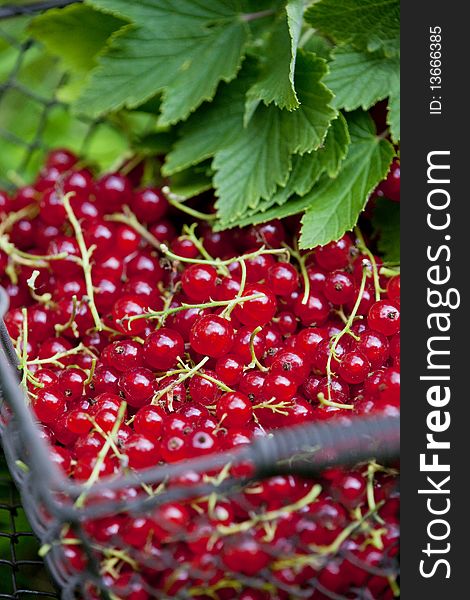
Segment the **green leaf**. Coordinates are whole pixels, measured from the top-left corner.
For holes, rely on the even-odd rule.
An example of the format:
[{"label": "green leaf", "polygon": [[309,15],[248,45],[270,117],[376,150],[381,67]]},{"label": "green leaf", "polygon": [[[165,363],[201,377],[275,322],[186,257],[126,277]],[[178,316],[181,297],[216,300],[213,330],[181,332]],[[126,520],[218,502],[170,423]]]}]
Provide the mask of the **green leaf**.
[{"label": "green leaf", "polygon": [[397,89],[394,90],[389,99],[387,119],[387,122],[389,126],[392,139],[397,144],[400,140],[400,83],[398,78]]},{"label": "green leaf", "polygon": [[257,211],[250,211],[249,215],[254,215],[258,211],[264,212],[275,205],[282,205],[291,197],[295,195],[303,196],[307,194],[323,173],[327,173],[329,177],[336,177],[343,161],[347,153],[350,140],[346,121],[340,112],[337,118],[332,121],[323,145],[316,151],[302,155],[294,155],[292,161],[292,169],[285,187],[280,189],[268,200],[260,202]]},{"label": "green leaf", "polygon": [[[244,216],[238,221],[229,225],[228,227],[233,227],[238,226],[242,227],[266,222],[275,219],[280,219],[303,212],[308,208],[310,201],[306,196],[302,197],[295,197],[281,206],[274,206],[264,212],[259,212],[253,215]],[[217,232],[218,231],[228,228],[220,224],[220,222],[216,222],[214,228]]]},{"label": "green leaf", "polygon": [[332,97],[331,93],[321,81],[326,71],[326,62],[311,54],[300,52],[297,58],[296,72],[297,92],[301,103],[298,109],[291,112],[280,110],[273,105],[268,106],[260,105],[254,114],[247,127],[238,126],[238,134],[226,147],[216,152],[213,166],[215,170],[214,184],[219,198],[216,204],[219,218],[223,224],[229,224],[244,214],[247,209],[256,209],[261,198],[268,199],[273,195],[277,187],[285,185],[289,176],[292,154],[302,154],[316,149],[322,144],[332,119],[336,114],[329,104]]},{"label": "green leaf", "polygon": [[351,139],[351,146],[338,176],[334,179],[323,177],[305,198],[311,202],[302,220],[303,226],[300,241],[301,248],[310,248],[337,240],[347,231],[354,227],[360,213],[363,209],[371,192],[387,173],[394,154],[393,146],[387,141],[376,136],[373,122],[369,115],[359,110],[349,116],[348,122]]},{"label": "green leaf", "polygon": [[267,57],[260,77],[248,92],[248,106],[246,122],[251,118],[253,111],[259,101],[263,101],[267,105],[274,102],[278,107],[290,110],[297,108],[299,103],[294,84],[294,76],[297,50],[302,24],[302,19],[304,8],[304,0],[290,0],[287,4],[284,15],[271,34],[266,53]]},{"label": "green leaf", "polygon": [[392,94],[399,92],[399,72],[400,66],[398,58],[387,58],[381,52],[371,53],[360,52],[349,46],[340,46],[332,53],[333,59],[329,65],[330,73],[325,77],[325,82],[335,94],[334,107],[343,108],[350,111],[360,107],[366,110],[376,103]]},{"label": "green leaf", "polygon": [[373,225],[378,234],[378,240],[377,244],[380,252],[383,256],[385,262],[400,263],[400,204],[385,199],[381,199],[377,202],[372,221]]},{"label": "green leaf", "polygon": [[100,52],[111,34],[126,25],[125,21],[112,15],[99,12],[95,10],[90,6],[83,4],[74,4],[65,8],[50,10],[32,20],[29,26],[29,30],[32,36],[41,42],[51,54],[58,56],[66,67],[83,72],[87,72],[95,66],[96,55]]},{"label": "green leaf", "polygon": [[338,43],[351,43],[359,49],[370,51],[383,50],[389,57],[399,54],[400,14],[400,5],[399,0],[320,0],[308,9],[305,15],[306,20],[315,28],[330,36]]},{"label": "green leaf", "polygon": [[97,8],[128,19],[132,24],[113,39],[106,52],[102,54],[88,86],[76,105],[76,110],[94,116],[126,106],[132,108],[143,102],[158,91],[163,92],[162,110],[159,125],[168,125],[187,118],[203,101],[212,99],[220,81],[229,81],[235,77],[243,59],[245,45],[248,39],[248,26],[240,16],[239,3],[235,0],[207,0],[203,2],[160,0],[91,0]]},{"label": "green leaf", "polygon": [[227,146],[236,136],[242,126],[246,92],[253,80],[254,76],[250,65],[245,63],[244,67],[238,78],[229,84],[222,84],[213,102],[204,104],[181,128],[181,137],[167,157],[163,170],[163,175],[170,175],[213,156],[219,150]]}]

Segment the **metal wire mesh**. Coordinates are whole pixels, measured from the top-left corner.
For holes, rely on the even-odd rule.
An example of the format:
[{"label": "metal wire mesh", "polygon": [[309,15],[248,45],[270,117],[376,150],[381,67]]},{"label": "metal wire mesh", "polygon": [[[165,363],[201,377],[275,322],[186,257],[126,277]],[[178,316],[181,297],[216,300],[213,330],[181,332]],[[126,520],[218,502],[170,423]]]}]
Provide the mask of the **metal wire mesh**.
[{"label": "metal wire mesh", "polygon": [[43,563],[38,557],[39,543],[31,530],[23,508],[16,488],[10,477],[4,457],[0,455],[0,580],[1,584],[0,598],[19,600],[35,597],[39,599],[58,598],[44,569]]},{"label": "metal wire mesh", "polygon": [[[99,576],[103,561],[112,569],[116,558],[120,569],[135,563],[146,574],[143,590],[149,598],[214,598],[219,590],[222,598],[236,598],[243,588],[257,590],[260,594],[273,589],[277,595],[268,597],[342,600],[352,598],[368,600],[388,598],[391,588],[389,584],[398,574],[396,541],[386,548],[379,563],[371,564],[363,562],[344,544],[324,555],[306,559],[301,579],[289,580],[289,548],[282,555],[268,540],[262,545],[270,561],[285,565],[285,574],[276,578],[263,567],[260,572],[222,579],[227,589],[215,589],[211,581],[214,574],[228,569],[216,551],[212,565],[198,565],[200,572],[194,573],[194,562],[181,550],[199,542],[208,518],[196,510],[191,513],[191,531],[172,528],[157,533],[164,542],[158,549],[150,544],[148,536],[132,544],[124,533],[130,518],[148,518],[170,502],[217,496],[233,499],[240,514],[238,521],[255,527],[268,521],[265,508],[252,502],[258,482],[276,475],[287,474],[305,478],[305,494],[312,491],[328,465],[355,464],[373,457],[378,460],[396,457],[398,445],[397,423],[395,418],[352,421],[286,430],[271,438],[262,439],[236,452],[152,469],[139,475],[131,474],[109,482],[94,484],[91,489],[68,481],[51,463],[48,449],[38,430],[18,385],[14,351],[0,318],[0,400],[4,397],[0,418],[6,456],[29,520],[40,541],[47,563],[64,599],[110,597],[108,580]],[[73,137],[75,149],[85,154],[100,124],[71,117],[57,94],[66,77],[53,59],[42,66],[48,77],[34,86],[25,76],[35,64],[36,43],[24,36],[28,16],[49,7],[70,4],[59,1],[0,7],[0,18],[19,19],[18,27],[4,28],[0,19],[0,52],[4,52],[4,70],[0,72],[0,138],[1,144],[0,185],[14,186],[23,178],[31,178],[48,148],[48,127],[63,126],[65,142]],[[0,510],[6,514],[0,521],[5,530],[0,536],[6,556],[0,563],[1,598],[55,597],[53,589],[37,573],[42,566],[35,555],[40,544],[30,545],[27,556],[20,551],[23,540],[35,540],[27,528],[22,507],[10,481],[0,486],[6,495]],[[167,481],[192,474],[219,473],[228,463],[237,466],[251,465],[250,477],[232,477],[216,482],[199,478],[189,486],[166,485]],[[346,562],[363,574],[344,590],[336,590],[324,576],[325,570]],[[130,597],[136,583],[132,577],[112,592],[121,598]],[[238,543],[249,532],[243,524],[241,529],[226,535]],[[116,518],[122,528],[103,537],[111,518]],[[304,557],[312,553],[310,544],[296,539]],[[365,524],[378,525],[366,515],[358,528]],[[78,546],[81,551],[71,561],[69,552]],[[34,578],[23,575],[26,569],[34,570]],[[84,497],[98,501],[76,502]],[[267,539],[275,533],[266,531]]]}]

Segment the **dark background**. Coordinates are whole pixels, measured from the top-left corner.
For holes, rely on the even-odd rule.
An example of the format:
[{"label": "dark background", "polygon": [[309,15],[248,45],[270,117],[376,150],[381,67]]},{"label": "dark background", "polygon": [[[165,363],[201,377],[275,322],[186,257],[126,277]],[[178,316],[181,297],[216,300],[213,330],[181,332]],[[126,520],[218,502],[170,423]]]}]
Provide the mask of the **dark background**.
[{"label": "dark background", "polygon": [[[468,538],[470,534],[470,495],[468,459],[470,400],[468,392],[469,354],[467,349],[469,329],[466,304],[469,272],[468,257],[469,236],[467,225],[469,212],[468,117],[468,20],[463,11],[464,3],[431,1],[425,3],[403,2],[401,6],[402,32],[402,71],[401,104],[402,126],[401,159],[402,307],[402,409],[401,428],[402,450],[402,596],[405,600],[421,598],[433,600],[470,598],[468,578]],[[426,248],[428,244],[438,245],[446,232],[451,234],[452,262],[452,277],[450,286],[459,288],[462,298],[461,308],[452,312],[451,347],[451,429],[445,434],[451,442],[451,510],[447,516],[451,526],[451,551],[448,557],[452,567],[451,579],[444,579],[445,570],[441,567],[433,578],[425,579],[419,575],[419,561],[426,556],[421,551],[427,543],[426,525],[433,518],[426,510],[426,497],[417,494],[420,483],[426,481],[426,475],[419,473],[419,454],[425,450],[427,405],[425,393],[429,382],[419,382],[419,376],[426,373],[426,341],[430,333],[426,326],[427,307],[426,302]],[[427,207],[426,197],[430,187],[426,184],[427,154],[430,150],[451,150],[451,204],[452,222],[450,230],[443,233],[430,231],[426,224]],[[428,115],[428,104],[432,93],[429,89],[429,29],[439,25],[442,29],[443,113],[441,117]]]}]

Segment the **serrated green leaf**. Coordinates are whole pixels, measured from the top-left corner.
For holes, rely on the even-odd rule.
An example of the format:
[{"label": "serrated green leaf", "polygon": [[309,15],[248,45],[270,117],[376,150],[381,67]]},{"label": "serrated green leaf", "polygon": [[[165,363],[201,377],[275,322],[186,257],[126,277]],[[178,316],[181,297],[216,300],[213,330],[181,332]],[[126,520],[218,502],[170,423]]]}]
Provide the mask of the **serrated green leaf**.
[{"label": "serrated green leaf", "polygon": [[245,119],[246,124],[253,114],[258,102],[262,101],[267,105],[274,103],[281,108],[292,110],[298,107],[299,103],[294,84],[294,78],[297,50],[302,24],[302,19],[304,7],[304,0],[289,0],[284,13],[271,34],[266,53],[267,57],[258,81],[249,89],[247,97],[247,113]]},{"label": "serrated green leaf", "polygon": [[[248,215],[243,217],[236,223],[231,224],[229,227],[233,227],[238,226],[242,227],[262,223],[276,219],[281,219],[303,212],[308,208],[310,201],[305,197],[295,197],[281,206],[275,206],[270,208],[263,212],[258,212],[253,215]],[[218,231],[228,228],[221,225],[220,222],[215,222],[214,229]]]},{"label": "serrated green leaf", "polygon": [[388,105],[387,122],[389,126],[392,140],[397,144],[400,140],[400,88],[399,90],[400,83],[398,78],[397,88],[390,96]]},{"label": "serrated green leaf", "polygon": [[219,198],[216,204],[219,218],[224,225],[234,221],[244,214],[246,210],[255,209],[261,199],[269,199],[278,187],[286,184],[291,166],[291,154],[302,154],[314,150],[322,144],[332,119],[336,114],[329,104],[332,94],[321,81],[326,71],[326,62],[309,53],[299,52],[297,62],[295,75],[298,94],[301,104],[297,110],[291,112],[280,110],[273,105],[268,106],[260,105],[246,128],[239,126],[238,133],[231,143],[216,153],[213,165],[215,171],[214,184]]},{"label": "serrated green leaf", "polygon": [[76,110],[94,116],[126,106],[130,108],[137,106],[159,91],[163,93],[162,109],[159,124],[163,126],[185,119],[204,101],[212,99],[220,82],[229,81],[235,77],[243,59],[245,44],[248,38],[248,26],[240,16],[239,3],[235,0],[205,0],[205,2],[160,0],[91,0],[97,8],[128,19],[133,24],[115,37],[106,52],[102,54],[87,88],[76,104]]},{"label": "serrated green leaf", "polygon": [[300,241],[301,248],[310,248],[337,240],[347,231],[354,227],[360,213],[363,209],[371,192],[384,177],[388,170],[394,154],[393,146],[387,141],[378,137],[372,120],[368,114],[361,111],[357,111],[349,116],[348,122],[351,139],[350,149],[341,170],[335,180],[324,176],[305,198],[311,202],[302,220],[303,226]]},{"label": "serrated green leaf", "polygon": [[305,12],[305,19],[315,28],[330,36],[338,43],[351,43],[358,49],[370,51],[383,50],[389,57],[399,54],[400,14],[400,7],[399,0],[319,0]]},{"label": "serrated green leaf", "polygon": [[377,201],[372,221],[374,228],[377,232],[378,236],[378,240],[377,245],[380,252],[386,262],[400,263],[400,204],[384,199]]},{"label": "serrated green leaf", "polygon": [[58,56],[66,67],[82,72],[87,72],[95,66],[96,55],[101,51],[111,34],[126,25],[125,21],[110,14],[100,12],[85,4],[74,4],[64,8],[49,10],[32,20],[29,26],[29,30],[32,36],[41,42],[50,53]]},{"label": "serrated green leaf", "polygon": [[293,155],[292,160],[292,168],[286,186],[279,189],[271,198],[260,202],[256,211],[248,211],[246,216],[254,216],[258,212],[264,212],[276,205],[283,205],[287,200],[295,195],[303,196],[307,194],[323,173],[327,173],[329,177],[336,177],[343,161],[347,153],[350,140],[346,121],[340,112],[337,118],[332,121],[323,145],[316,151],[302,155]]},{"label": "serrated green leaf", "polygon": [[227,146],[238,133],[242,126],[244,110],[245,95],[255,76],[251,64],[246,64],[237,79],[229,84],[222,84],[213,102],[204,104],[181,128],[181,136],[174,146],[173,150],[167,155],[163,171],[163,175],[170,175],[213,156],[219,150]]},{"label": "serrated green leaf", "polygon": [[340,46],[333,51],[329,74],[325,78],[325,82],[335,94],[333,103],[335,107],[350,111],[360,107],[366,110],[377,102],[396,92],[399,87],[399,71],[400,67],[399,58],[387,58],[380,52],[372,53],[360,52],[349,46]]}]

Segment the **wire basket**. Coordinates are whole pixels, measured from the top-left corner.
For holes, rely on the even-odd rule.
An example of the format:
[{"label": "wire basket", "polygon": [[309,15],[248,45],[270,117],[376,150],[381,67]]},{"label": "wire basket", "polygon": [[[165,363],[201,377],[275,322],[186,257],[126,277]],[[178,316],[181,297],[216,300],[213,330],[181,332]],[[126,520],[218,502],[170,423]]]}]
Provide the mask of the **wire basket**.
[{"label": "wire basket", "polygon": [[[398,596],[398,531],[391,532],[379,553],[369,543],[376,535],[381,541],[380,503],[369,497],[369,509],[350,523],[344,515],[330,513],[339,507],[323,504],[320,487],[328,485],[329,468],[338,465],[362,470],[374,484],[375,464],[392,462],[398,457],[399,429],[396,417],[344,419],[334,423],[288,428],[234,451],[157,467],[86,486],[69,481],[57,468],[19,386],[16,352],[0,317],[0,369],[1,433],[6,458],[32,528],[40,541],[40,550],[64,600],[75,598],[128,598],[138,600],[171,598],[269,600],[279,599],[384,600]],[[50,69],[48,85],[40,90],[23,85],[21,74],[36,46],[22,34],[13,36],[3,30],[1,19],[29,15],[71,2],[59,1],[21,4],[0,8],[0,39],[11,48],[11,68],[0,89],[0,137],[9,161],[0,173],[0,184],[15,186],[17,176],[31,178],[48,147],[47,126],[58,126],[57,114],[67,114],[67,106],[56,97],[63,75],[57,65]],[[17,530],[14,511],[21,511],[19,503],[10,501],[4,505],[12,524],[6,535],[13,548],[12,560],[4,563],[13,573],[13,588],[0,597],[21,598],[31,594],[54,598],[54,591],[25,591],[15,574],[26,564],[36,567],[41,563],[31,558],[21,563],[14,551],[23,534]],[[74,138],[74,148],[86,156],[101,123],[66,117],[63,139]],[[9,128],[8,113],[17,106],[30,107],[34,117],[14,132]],[[379,472],[389,496],[395,494],[398,479]],[[236,526],[225,525],[225,512],[236,510]],[[0,316],[7,310],[7,299],[0,287]],[[239,547],[246,547],[249,560],[240,565]],[[170,513],[175,504],[181,512],[172,518]],[[296,490],[285,489],[286,481]]]}]

